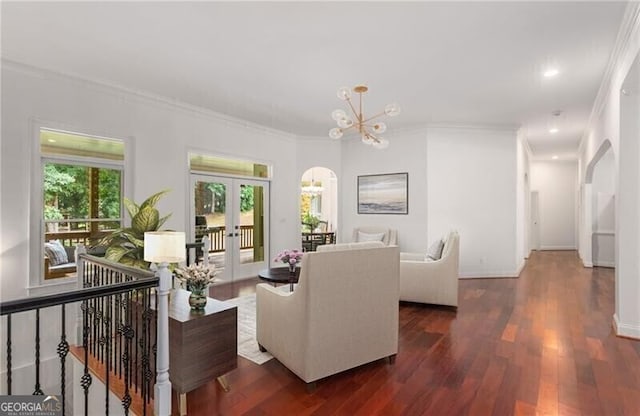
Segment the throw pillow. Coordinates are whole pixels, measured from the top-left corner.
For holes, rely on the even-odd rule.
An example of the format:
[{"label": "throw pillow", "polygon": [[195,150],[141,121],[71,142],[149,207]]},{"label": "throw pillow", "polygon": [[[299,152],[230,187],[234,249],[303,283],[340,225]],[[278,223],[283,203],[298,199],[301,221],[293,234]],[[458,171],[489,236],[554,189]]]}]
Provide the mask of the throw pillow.
[{"label": "throw pillow", "polygon": [[443,249],[444,247],[444,242],[440,239],[439,239],[430,246],[427,251],[426,256],[427,259],[435,260],[439,260],[441,258]]},{"label": "throw pillow", "polygon": [[65,249],[62,245],[59,240],[52,240],[45,243],[45,253],[49,259],[49,263],[51,266],[55,266],[69,262],[67,254]]},{"label": "throw pillow", "polygon": [[377,241],[383,241],[385,234],[386,233],[364,233],[360,231],[358,233],[358,242]]}]

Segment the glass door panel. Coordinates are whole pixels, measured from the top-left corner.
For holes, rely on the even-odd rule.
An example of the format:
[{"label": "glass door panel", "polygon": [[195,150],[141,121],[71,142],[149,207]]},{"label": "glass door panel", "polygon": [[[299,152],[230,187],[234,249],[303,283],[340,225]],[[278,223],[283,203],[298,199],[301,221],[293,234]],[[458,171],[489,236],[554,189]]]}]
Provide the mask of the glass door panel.
[{"label": "glass door panel", "polygon": [[[218,278],[227,282],[233,280],[257,275],[260,269],[268,267],[268,227],[265,219],[268,219],[268,182],[200,175],[192,175],[193,195],[192,235],[190,241],[200,242],[205,235],[209,236],[211,248],[208,254],[210,263],[214,264],[219,272]],[[197,254],[200,258],[206,254],[201,251]]]},{"label": "glass door panel", "polygon": [[[232,188],[230,180],[222,178],[195,177],[193,186],[195,214],[193,218],[192,235],[191,242],[200,243],[204,236],[208,236],[211,246],[208,255],[210,263],[215,265],[219,273],[217,277],[226,281],[232,277],[228,266],[229,262],[227,254],[227,230],[232,229],[232,202],[228,190]],[[201,250],[196,250],[196,255],[200,258],[206,254]]]},{"label": "glass door panel", "polygon": [[267,226],[265,218],[268,218],[268,205],[265,198],[268,194],[268,183],[259,181],[236,179],[234,185],[236,192],[236,212],[239,218],[236,224],[238,231],[236,242],[238,255],[234,266],[237,270],[239,275],[244,276],[257,275],[259,270],[268,267]]}]

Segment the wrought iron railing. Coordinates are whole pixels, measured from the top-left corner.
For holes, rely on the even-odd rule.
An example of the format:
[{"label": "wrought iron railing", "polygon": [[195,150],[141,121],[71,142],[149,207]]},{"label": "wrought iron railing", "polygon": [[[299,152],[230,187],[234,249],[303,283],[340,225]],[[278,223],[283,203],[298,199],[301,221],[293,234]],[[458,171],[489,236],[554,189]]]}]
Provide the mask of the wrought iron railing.
[{"label": "wrought iron railing", "polygon": [[[51,313],[59,307],[61,330],[57,353],[60,363],[60,386],[62,398],[63,414],[89,414],[96,411],[89,409],[89,392],[92,382],[89,361],[101,363],[104,370],[105,390],[105,414],[109,414],[109,385],[114,379],[124,386],[121,399],[124,414],[128,415],[134,394],[142,397],[142,414],[147,415],[147,405],[152,402],[156,368],[156,316],[153,305],[159,302],[166,302],[166,298],[160,299],[151,290],[159,285],[159,278],[150,272],[132,268],[81,253],[78,263],[79,282],[83,285],[81,289],[63,293],[4,302],[0,304],[0,315],[6,316],[7,339],[6,362],[6,394],[23,394],[27,392],[14,392],[12,388],[12,317],[17,314],[35,311],[35,343],[34,347],[35,381],[33,395],[45,394],[41,386],[40,361],[40,312]],[[67,379],[65,364],[70,347],[66,325],[66,315],[70,306],[73,314],[78,308],[71,304],[80,305],[81,345],[77,348],[83,356],[84,368],[79,382],[84,394],[84,410],[74,408],[72,413],[66,409]]]}]

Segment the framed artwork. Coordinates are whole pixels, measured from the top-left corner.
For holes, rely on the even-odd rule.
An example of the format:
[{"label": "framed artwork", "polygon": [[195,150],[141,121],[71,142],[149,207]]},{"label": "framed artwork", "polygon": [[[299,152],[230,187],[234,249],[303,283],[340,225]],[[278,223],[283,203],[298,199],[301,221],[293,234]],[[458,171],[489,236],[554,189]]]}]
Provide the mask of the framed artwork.
[{"label": "framed artwork", "polygon": [[408,173],[395,173],[391,174],[383,174],[358,176],[358,214],[408,214]]}]

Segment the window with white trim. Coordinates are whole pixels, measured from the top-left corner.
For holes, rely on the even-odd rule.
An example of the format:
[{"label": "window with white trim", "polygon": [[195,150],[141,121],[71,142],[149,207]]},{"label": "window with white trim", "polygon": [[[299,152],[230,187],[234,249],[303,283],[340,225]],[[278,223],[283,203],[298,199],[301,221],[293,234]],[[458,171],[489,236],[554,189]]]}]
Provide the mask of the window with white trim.
[{"label": "window with white trim", "polygon": [[[42,208],[40,233],[42,250],[42,268],[44,280],[57,279],[76,276],[75,258],[74,254],[78,243],[88,247],[95,246],[100,239],[110,231],[121,227],[124,174],[124,144],[122,140],[99,137],[42,128],[40,134]],[[104,250],[99,247],[94,247],[89,253],[97,255],[104,254]]]}]

